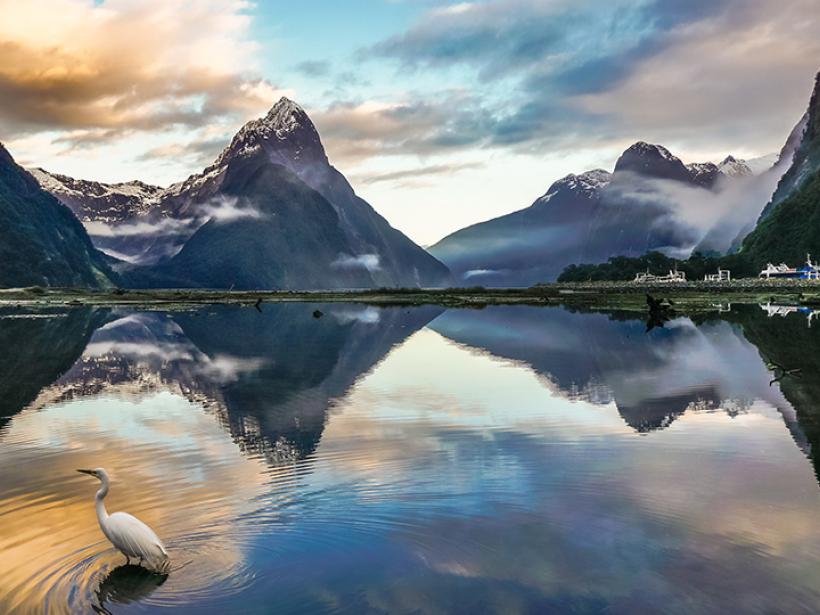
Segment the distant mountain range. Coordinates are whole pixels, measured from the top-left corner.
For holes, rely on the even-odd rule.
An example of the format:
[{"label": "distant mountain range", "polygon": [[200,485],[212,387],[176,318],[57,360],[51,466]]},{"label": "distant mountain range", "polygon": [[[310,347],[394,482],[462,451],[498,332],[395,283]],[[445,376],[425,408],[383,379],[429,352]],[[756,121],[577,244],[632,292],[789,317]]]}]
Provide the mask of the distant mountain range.
[{"label": "distant mountain range", "polygon": [[[709,250],[726,250],[740,229],[756,217],[768,197],[759,197],[759,206],[742,217],[731,209],[731,201],[746,193],[760,192],[758,185],[767,181],[773,186],[775,180],[766,166],[761,175],[760,167],[773,159],[755,160],[751,164],[728,155],[720,164],[706,163],[685,164],[662,146],[639,141],[627,149],[619,158],[612,173],[599,169],[577,175],[571,174],[557,181],[528,208],[459,230],[431,247],[430,252],[447,265],[462,282],[491,286],[525,286],[555,279],[568,264],[602,262],[614,255],[637,256],[655,250],[686,256],[696,245]],[[720,237],[709,237],[705,229],[707,223],[710,228],[722,227]],[[715,206],[725,199],[724,211]]]},{"label": "distant mountain range", "polygon": [[748,162],[729,156],[720,163],[685,164],[662,146],[639,142],[627,149],[617,161],[613,174],[598,170],[562,178],[528,208],[457,231],[430,248],[431,253],[444,262],[461,281],[490,286],[524,286],[552,280],[569,264],[601,263],[614,256],[636,257],[655,250],[684,259],[694,252],[715,255],[738,252],[741,260],[750,271],[769,260],[800,264],[808,251],[820,256],[820,120],[820,74],[806,112],[789,135],[779,155],[765,157]]},{"label": "distant mountain range", "polygon": [[99,248],[130,265],[120,267],[123,277],[134,286],[155,286],[234,288],[238,289],[283,288],[288,289],[447,285],[451,279],[447,268],[392,226],[355,192],[342,174],[330,164],[316,129],[302,107],[284,97],[264,116],[245,125],[211,166],[166,190],[139,182],[108,184],[76,180],[37,169],[33,171],[43,186],[81,217]]},{"label": "distant mountain range", "polygon": [[4,260],[0,285],[106,286],[116,283],[138,287],[197,287],[250,289],[301,289],[464,285],[523,286],[553,280],[571,263],[601,263],[613,256],[639,256],[653,250],[684,259],[694,250],[712,255],[736,251],[752,260],[802,260],[806,250],[820,255],[817,173],[820,165],[820,78],[807,110],[778,155],[746,161],[728,155],[722,162],[686,164],[661,145],[637,142],[621,154],[612,172],[597,169],[560,178],[530,207],[456,231],[425,251],[393,227],[356,193],[343,175],[330,164],[315,126],[301,107],[284,97],[265,116],[245,124],[211,166],[166,189],[136,181],[114,184],[79,180],[37,169],[26,172],[0,147],[0,255]]},{"label": "distant mountain range", "polygon": [[94,248],[85,230],[69,209],[42,188],[27,171],[15,163],[8,151],[0,144],[0,287],[43,286],[66,286],[111,287],[116,277],[109,267],[104,256]]},{"label": "distant mountain range", "polygon": [[[762,194],[770,196],[756,223],[749,221],[737,234],[727,254],[711,254],[700,248],[711,239],[724,241],[729,235],[725,226],[715,226],[696,249],[702,252],[678,263],[683,271],[691,273],[697,271],[703,276],[706,264],[712,271],[720,267],[743,277],[753,276],[766,267],[767,263],[783,263],[793,266],[801,266],[810,254],[816,262],[820,253],[820,74],[818,74],[807,111],[790,134],[775,166],[755,179],[761,189],[749,193],[754,205]],[[565,281],[627,279],[653,262],[670,261],[668,257],[655,253],[637,257],[620,257],[605,263],[588,263],[568,267],[558,279]]]}]

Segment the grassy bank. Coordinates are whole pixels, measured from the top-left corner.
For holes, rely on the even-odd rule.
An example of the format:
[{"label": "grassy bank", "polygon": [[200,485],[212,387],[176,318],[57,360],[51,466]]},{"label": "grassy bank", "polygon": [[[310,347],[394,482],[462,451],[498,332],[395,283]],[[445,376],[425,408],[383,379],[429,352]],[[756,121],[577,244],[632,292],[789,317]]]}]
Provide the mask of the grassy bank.
[{"label": "grassy bank", "polygon": [[146,308],[169,309],[218,304],[252,306],[283,302],[314,302],[319,303],[340,302],[379,305],[417,305],[434,304],[449,307],[482,307],[488,305],[570,305],[645,309],[645,294],[669,299],[690,310],[711,309],[729,303],[759,303],[772,302],[820,307],[820,283],[796,280],[770,281],[750,279],[722,283],[690,282],[683,284],[640,284],[632,282],[598,282],[547,284],[526,288],[503,289],[467,288],[433,289],[383,289],[340,291],[235,291],[184,289],[178,290],[93,290],[38,287],[0,290],[0,306],[126,306]]}]

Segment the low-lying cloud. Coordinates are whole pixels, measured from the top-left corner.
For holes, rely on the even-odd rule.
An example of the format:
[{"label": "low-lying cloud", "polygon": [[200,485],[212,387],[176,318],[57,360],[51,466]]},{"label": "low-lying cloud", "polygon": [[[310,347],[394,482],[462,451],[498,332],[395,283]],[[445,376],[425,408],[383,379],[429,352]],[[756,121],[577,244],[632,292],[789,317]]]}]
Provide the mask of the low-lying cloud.
[{"label": "low-lying cloud", "polygon": [[134,237],[151,235],[158,236],[178,235],[190,231],[194,223],[193,219],[162,218],[154,221],[149,220],[119,224],[114,224],[98,221],[85,221],[84,225],[90,236],[99,237]]},{"label": "low-lying cloud", "polygon": [[338,258],[330,264],[331,266],[342,269],[365,269],[370,272],[377,271],[381,269],[379,254],[365,254],[354,256],[344,254],[340,254]]},{"label": "low-lying cloud", "polygon": [[91,236],[108,238],[117,237],[128,237],[155,236],[164,237],[191,234],[204,224],[211,220],[222,222],[231,222],[243,219],[262,219],[267,215],[251,205],[234,197],[220,195],[195,208],[192,216],[181,218],[174,218],[170,217],[158,218],[148,217],[144,219],[118,224],[114,224],[98,221],[85,221],[84,225]]},{"label": "low-lying cloud", "polygon": [[686,256],[692,248],[723,252],[729,249],[735,240],[750,229],[771,197],[780,178],[788,165],[780,164],[769,171],[756,176],[721,178],[712,190],[694,186],[671,180],[652,179],[629,173],[619,172],[603,192],[603,202],[617,206],[625,203],[629,206],[642,205],[665,208],[669,213],[669,223],[692,229],[698,241],[689,246],[680,246],[674,256]]},{"label": "low-lying cloud", "polygon": [[491,275],[503,274],[505,270],[483,269],[474,269],[466,271],[463,277],[466,279]]},{"label": "low-lying cloud", "polygon": [[222,222],[230,222],[242,219],[263,219],[266,215],[246,201],[241,201],[234,197],[221,195],[212,199],[205,204],[197,208],[196,214],[197,219],[214,220]]},{"label": "low-lying cloud", "polygon": [[131,264],[146,265],[154,263],[164,258],[172,257],[180,251],[187,240],[205,224],[229,224],[244,220],[261,220],[270,214],[261,211],[248,200],[220,195],[192,208],[185,217],[161,217],[155,214],[149,214],[143,218],[121,223],[110,223],[98,221],[88,221],[82,222],[99,249],[110,256]]}]

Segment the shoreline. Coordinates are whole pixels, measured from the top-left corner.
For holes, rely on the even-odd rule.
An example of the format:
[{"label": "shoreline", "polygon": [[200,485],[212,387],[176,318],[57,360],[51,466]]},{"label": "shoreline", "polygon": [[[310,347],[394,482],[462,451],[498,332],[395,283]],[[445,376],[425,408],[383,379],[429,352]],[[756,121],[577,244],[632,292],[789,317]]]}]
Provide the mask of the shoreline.
[{"label": "shoreline", "polygon": [[820,308],[820,282],[800,280],[767,280],[750,279],[727,282],[691,282],[671,284],[646,284],[631,282],[552,283],[525,288],[509,288],[381,289],[297,291],[244,291],[188,289],[117,289],[95,290],[80,288],[36,288],[0,289],[0,307],[135,307],[177,309],[208,305],[237,305],[251,307],[272,303],[358,303],[387,306],[440,305],[444,307],[483,307],[489,305],[562,305],[646,310],[646,294],[674,301],[676,305],[695,311],[713,310],[726,303],[779,303]]}]

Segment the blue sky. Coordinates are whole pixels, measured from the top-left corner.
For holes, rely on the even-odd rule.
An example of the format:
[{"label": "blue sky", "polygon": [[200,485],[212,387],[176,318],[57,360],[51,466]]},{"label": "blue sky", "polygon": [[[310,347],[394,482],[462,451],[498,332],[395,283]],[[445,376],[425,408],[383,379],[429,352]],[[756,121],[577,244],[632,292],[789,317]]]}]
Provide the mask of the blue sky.
[{"label": "blue sky", "polygon": [[814,0],[479,0],[441,3],[433,0],[272,1],[216,0],[31,0],[25,3],[1,0],[0,42],[7,58],[0,68],[0,139],[21,162],[84,178],[117,181],[136,178],[165,185],[204,168],[245,121],[263,114],[283,94],[297,100],[315,120],[332,161],[382,214],[417,241],[427,245],[459,227],[527,206],[560,176],[597,167],[610,168],[620,152],[637,139],[664,144],[687,162],[720,159],[729,153],[747,158],[776,151],[805,108],[820,58],[820,5]]}]

